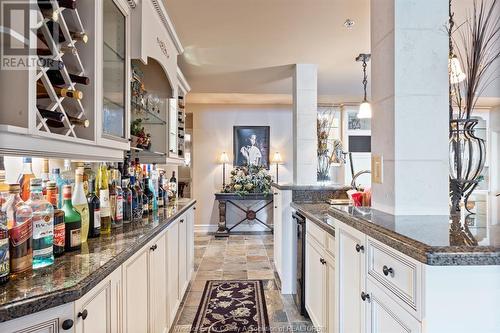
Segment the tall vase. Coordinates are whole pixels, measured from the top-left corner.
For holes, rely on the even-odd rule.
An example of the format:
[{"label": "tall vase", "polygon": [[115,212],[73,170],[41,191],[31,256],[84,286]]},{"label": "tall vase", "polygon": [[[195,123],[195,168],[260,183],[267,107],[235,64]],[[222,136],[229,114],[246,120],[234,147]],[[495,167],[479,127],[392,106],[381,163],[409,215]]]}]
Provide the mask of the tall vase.
[{"label": "tall vase", "polygon": [[318,157],[317,179],[319,181],[330,181],[330,165],[331,167],[330,157],[326,154],[319,154]]},{"label": "tall vase", "polygon": [[484,166],[486,153],[484,140],[475,135],[475,127],[478,123],[478,119],[451,119],[450,123],[449,148],[450,193],[451,203],[451,213],[455,214],[460,212],[460,205],[463,204],[465,209],[469,211],[467,204],[468,198],[477,185],[481,173]]}]

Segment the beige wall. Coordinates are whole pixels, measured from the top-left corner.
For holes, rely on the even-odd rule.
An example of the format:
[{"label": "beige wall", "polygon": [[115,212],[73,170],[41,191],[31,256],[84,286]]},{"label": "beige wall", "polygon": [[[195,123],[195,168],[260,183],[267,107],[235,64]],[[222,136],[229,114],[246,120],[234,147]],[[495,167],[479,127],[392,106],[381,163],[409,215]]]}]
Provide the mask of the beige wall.
[{"label": "beige wall", "polygon": [[[214,193],[220,191],[222,186],[222,165],[218,164],[217,158],[223,151],[227,152],[232,163],[233,126],[243,125],[270,126],[270,152],[271,158],[275,151],[280,151],[285,164],[280,166],[279,173],[279,182],[292,182],[292,174],[293,143],[292,136],[292,113],[291,106],[275,105],[227,105],[205,104],[192,104],[188,107],[193,113],[193,196],[197,201],[196,225],[204,226],[217,224],[218,217],[217,204],[214,199]],[[228,175],[233,165],[226,165],[226,179],[229,179]],[[272,165],[270,170],[273,177],[275,173],[275,165]],[[255,230],[261,230],[256,225]]]}]

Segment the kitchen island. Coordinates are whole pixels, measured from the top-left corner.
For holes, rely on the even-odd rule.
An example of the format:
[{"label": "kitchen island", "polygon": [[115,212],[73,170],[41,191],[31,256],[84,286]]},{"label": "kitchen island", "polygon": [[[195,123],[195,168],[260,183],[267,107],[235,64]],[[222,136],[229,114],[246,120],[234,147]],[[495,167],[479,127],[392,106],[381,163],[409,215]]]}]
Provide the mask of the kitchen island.
[{"label": "kitchen island", "polygon": [[[346,206],[330,206],[326,204],[306,204],[293,202],[291,207],[306,217],[306,246],[305,267],[310,277],[306,284],[306,307],[314,324],[338,332],[500,332],[497,301],[500,297],[500,228],[498,224],[476,217],[453,218],[446,216],[394,216],[369,208]],[[334,298],[334,304],[327,301]]]},{"label": "kitchen island", "polygon": [[[167,318],[148,319],[154,317],[147,312],[151,305],[139,303],[143,300],[147,302],[155,299],[154,307],[163,307],[171,316],[171,322],[189,282],[193,270],[194,254],[194,206],[196,201],[191,199],[179,199],[174,203],[143,219],[112,230],[111,235],[90,239],[83,244],[80,251],[69,252],[56,259],[54,265],[15,276],[4,286],[0,287],[0,332],[10,332],[23,328],[24,322],[30,322],[30,318],[53,308],[62,308],[65,316],[47,324],[66,331],[72,331],[72,327],[65,329],[63,324],[69,320],[76,324],[98,314],[91,310],[88,302],[79,310],[79,302],[108,280],[116,282],[106,293],[103,311],[100,315],[109,313],[111,309],[119,311],[120,315],[113,319],[106,317],[102,325],[122,325],[111,321],[123,319],[123,325],[138,328],[137,322],[147,329],[167,326]],[[161,299],[148,295],[156,284],[159,288],[154,290],[155,296],[164,295]],[[92,332],[91,328],[99,328],[99,324],[92,321],[92,326],[84,332]],[[132,310],[142,307],[146,312],[133,313]],[[135,297],[142,293],[146,298]],[[115,295],[117,299],[117,304],[108,304],[114,302]],[[123,303],[123,313],[119,306]],[[162,284],[158,279],[165,279]],[[52,319],[45,316],[45,321]]]}]

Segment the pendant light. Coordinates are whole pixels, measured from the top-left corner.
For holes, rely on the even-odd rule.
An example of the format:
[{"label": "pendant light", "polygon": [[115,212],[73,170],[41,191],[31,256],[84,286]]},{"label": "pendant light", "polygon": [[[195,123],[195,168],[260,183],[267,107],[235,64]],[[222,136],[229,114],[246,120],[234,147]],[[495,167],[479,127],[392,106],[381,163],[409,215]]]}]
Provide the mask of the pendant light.
[{"label": "pendant light", "polygon": [[448,66],[449,78],[450,84],[457,84],[466,79],[466,75],[463,71],[459,60],[453,51],[453,42],[452,38],[453,28],[455,24],[453,19],[454,15],[452,11],[452,2],[453,1],[449,0],[449,25],[448,29],[449,45],[449,61]]},{"label": "pendant light", "polygon": [[364,97],[363,101],[360,105],[360,106],[359,110],[357,114],[357,118],[362,119],[368,119],[372,117],[372,113],[371,106],[367,99],[367,75],[366,71],[367,63],[370,60],[371,54],[360,54],[354,59],[358,62],[362,62],[363,74],[363,81]]}]

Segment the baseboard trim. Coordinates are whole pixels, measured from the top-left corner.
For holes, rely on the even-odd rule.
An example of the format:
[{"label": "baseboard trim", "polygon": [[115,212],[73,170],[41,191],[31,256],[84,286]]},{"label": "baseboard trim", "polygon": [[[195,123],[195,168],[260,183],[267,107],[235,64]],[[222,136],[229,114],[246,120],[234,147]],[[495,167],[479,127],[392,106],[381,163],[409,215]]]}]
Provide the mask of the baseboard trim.
[{"label": "baseboard trim", "polygon": [[[251,225],[250,224],[242,223],[234,229],[233,230],[232,232],[253,232],[270,231],[269,229],[264,226],[260,224],[255,223]],[[214,233],[218,230],[217,225],[207,224],[200,225],[196,224],[194,226],[194,231],[195,233],[206,234]]]}]

